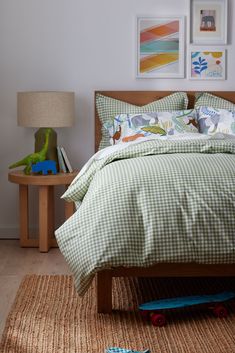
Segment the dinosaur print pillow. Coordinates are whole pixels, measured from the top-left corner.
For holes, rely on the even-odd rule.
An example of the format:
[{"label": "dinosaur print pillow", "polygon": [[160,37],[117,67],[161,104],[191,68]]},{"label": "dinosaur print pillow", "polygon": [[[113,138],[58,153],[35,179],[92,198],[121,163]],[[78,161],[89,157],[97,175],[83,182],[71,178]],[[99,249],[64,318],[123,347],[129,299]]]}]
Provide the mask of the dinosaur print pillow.
[{"label": "dinosaur print pillow", "polygon": [[181,111],[170,111],[134,114],[122,114],[116,115],[114,119],[106,122],[105,127],[108,130],[110,138],[110,144],[114,145],[114,144],[130,142],[148,136],[153,136],[159,138],[169,135],[175,135],[185,133],[198,133],[196,114],[196,110],[183,110]]},{"label": "dinosaur print pillow", "polygon": [[233,110],[221,109],[217,109],[210,107],[201,107],[197,109],[198,116],[199,132],[205,134],[209,135],[213,135],[217,133],[221,133],[226,134],[235,135],[235,111]]}]

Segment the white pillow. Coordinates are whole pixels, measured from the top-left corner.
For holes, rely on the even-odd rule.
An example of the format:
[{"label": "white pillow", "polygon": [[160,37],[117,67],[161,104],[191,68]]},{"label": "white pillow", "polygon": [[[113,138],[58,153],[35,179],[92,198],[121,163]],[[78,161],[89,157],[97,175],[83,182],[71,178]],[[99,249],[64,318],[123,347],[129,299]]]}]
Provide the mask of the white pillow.
[{"label": "white pillow", "polygon": [[197,109],[197,116],[199,127],[199,132],[204,134],[211,135],[218,133],[226,134],[235,135],[235,111],[233,110],[221,109],[217,109],[210,107],[206,107],[204,106]]},{"label": "white pillow", "polygon": [[130,142],[147,136],[162,137],[168,135],[170,136],[185,133],[198,133],[196,111],[194,110],[184,110],[178,111],[149,112],[136,114],[117,114],[114,119],[108,122],[103,126],[108,130],[110,138],[110,144],[114,144]]}]

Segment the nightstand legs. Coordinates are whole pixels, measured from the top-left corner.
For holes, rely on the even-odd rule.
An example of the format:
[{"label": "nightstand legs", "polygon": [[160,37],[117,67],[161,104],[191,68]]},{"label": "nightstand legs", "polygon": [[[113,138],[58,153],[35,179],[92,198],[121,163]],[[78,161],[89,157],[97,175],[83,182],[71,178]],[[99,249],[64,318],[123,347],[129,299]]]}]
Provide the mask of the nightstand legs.
[{"label": "nightstand legs", "polygon": [[[50,248],[57,246],[56,240],[54,237],[54,186],[48,185],[40,185],[39,188],[39,239],[33,239],[29,238],[29,217],[28,194],[28,186],[19,184],[19,195],[20,217],[20,243],[21,247],[39,247],[40,252],[48,252]],[[74,212],[74,204],[72,203],[65,202],[65,219],[68,219]]]},{"label": "nightstand legs", "polygon": [[[49,186],[47,186],[43,185],[39,186],[39,248],[40,252],[48,252],[50,246],[49,241]],[[50,207],[52,206],[51,204]]]},{"label": "nightstand legs", "polygon": [[55,216],[54,203],[54,188],[53,186],[49,186],[49,196],[48,194],[49,200],[48,217],[48,234],[50,239],[53,239],[54,237],[54,220]]},{"label": "nightstand legs", "polygon": [[20,243],[21,247],[23,247],[27,246],[29,237],[29,233],[28,214],[28,186],[26,185],[19,185],[19,206],[20,226]]}]

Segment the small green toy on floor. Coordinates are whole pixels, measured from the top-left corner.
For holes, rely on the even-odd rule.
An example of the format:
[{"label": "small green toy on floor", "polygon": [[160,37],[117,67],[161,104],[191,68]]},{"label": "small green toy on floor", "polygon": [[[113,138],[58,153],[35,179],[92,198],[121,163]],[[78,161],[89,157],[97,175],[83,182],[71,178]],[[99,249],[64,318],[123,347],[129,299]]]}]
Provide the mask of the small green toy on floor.
[{"label": "small green toy on floor", "polygon": [[46,159],[47,151],[48,151],[49,139],[52,130],[51,128],[47,128],[45,134],[45,140],[44,144],[42,148],[39,152],[37,152],[30,154],[19,161],[9,166],[9,170],[10,169],[25,165],[24,172],[27,175],[29,175],[31,171],[31,168],[32,164],[36,164],[35,163],[44,161]]}]

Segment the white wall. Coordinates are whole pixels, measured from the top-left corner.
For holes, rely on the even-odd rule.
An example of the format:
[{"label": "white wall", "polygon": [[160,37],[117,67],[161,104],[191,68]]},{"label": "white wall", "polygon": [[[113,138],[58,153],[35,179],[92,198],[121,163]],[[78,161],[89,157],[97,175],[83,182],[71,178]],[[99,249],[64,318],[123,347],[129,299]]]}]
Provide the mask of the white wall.
[{"label": "white wall", "polygon": [[[59,143],[65,146],[74,166],[81,167],[94,151],[94,120],[93,93],[95,89],[133,90],[235,90],[235,72],[234,68],[235,56],[232,34],[235,30],[235,21],[232,25],[235,9],[232,0],[229,7],[228,79],[224,82],[208,81],[210,82],[190,81],[186,79],[135,79],[135,61],[136,15],[164,16],[177,15],[188,15],[189,0],[30,0],[0,0],[0,152],[1,156],[0,173],[0,235],[15,235],[18,222],[18,191],[17,186],[7,181],[8,165],[33,151],[33,130],[20,127],[16,125],[16,92],[23,90],[71,90],[76,92],[76,123],[74,129],[64,129],[58,130]],[[36,217],[34,212],[32,223],[36,223]],[[37,200],[31,200],[31,206],[35,205]],[[32,198],[37,197],[34,192]]]}]

